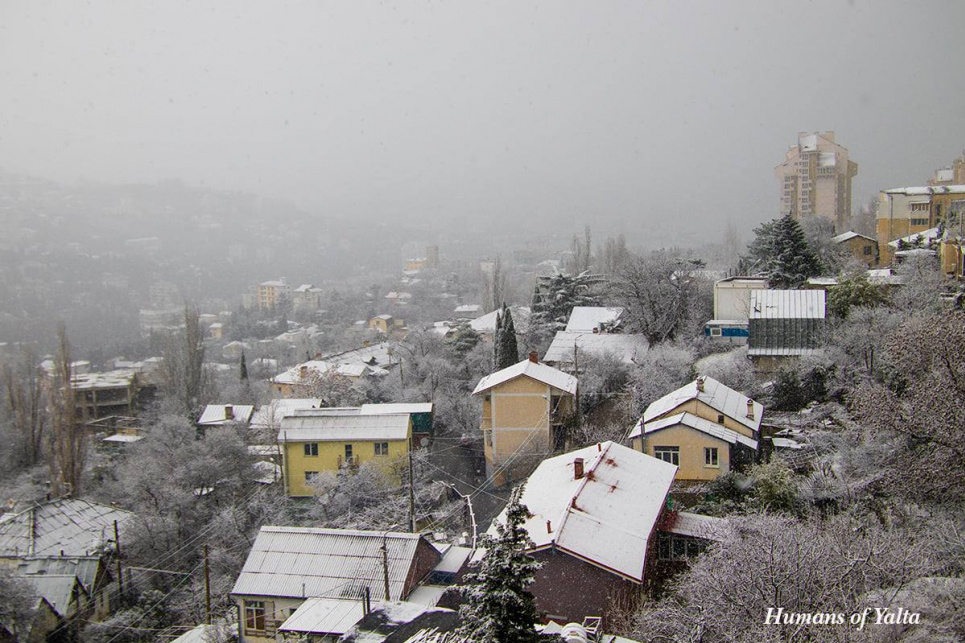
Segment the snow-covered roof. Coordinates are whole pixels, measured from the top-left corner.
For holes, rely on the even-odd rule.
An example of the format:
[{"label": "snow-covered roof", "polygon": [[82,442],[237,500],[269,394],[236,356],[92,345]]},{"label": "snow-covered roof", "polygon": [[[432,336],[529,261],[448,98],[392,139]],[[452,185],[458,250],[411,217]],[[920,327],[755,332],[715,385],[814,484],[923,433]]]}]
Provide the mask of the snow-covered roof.
[{"label": "snow-covered roof", "polygon": [[644,336],[635,334],[598,333],[586,332],[558,331],[543,358],[545,362],[557,364],[570,364],[574,362],[574,352],[578,355],[591,355],[599,357],[608,354],[612,355],[626,363],[633,363],[647,351],[648,343]]},{"label": "snow-covered roof", "polygon": [[677,512],[672,514],[666,525],[661,527],[661,530],[676,534],[708,540],[721,540],[732,534],[733,530],[726,519],[685,512]]},{"label": "snow-covered roof", "polygon": [[903,242],[910,245],[921,241],[925,246],[929,245],[940,238],[940,234],[938,226],[919,232],[888,242],[889,246],[896,249],[899,247],[899,242]]},{"label": "snow-covered roof", "polygon": [[819,289],[809,290],[759,290],[751,291],[750,298],[749,319],[824,319],[826,315],[826,291]]},{"label": "snow-covered roof", "polygon": [[133,434],[129,434],[119,433],[103,438],[102,442],[115,443],[133,443],[142,440],[144,436]]},{"label": "snow-covered roof", "polygon": [[136,374],[134,370],[124,369],[118,369],[101,373],[96,373],[76,374],[71,377],[71,388],[75,390],[81,390],[115,388],[130,388],[134,385]]},{"label": "snow-covered roof", "polygon": [[747,418],[747,404],[750,398],[706,375],[703,379],[703,391],[698,390],[696,380],[662,397],[649,405],[645,411],[643,418],[645,424],[665,416],[684,403],[696,399],[723,414],[755,431],[759,430],[764,408],[759,402],[753,402],[754,418]]},{"label": "snow-covered roof", "polygon": [[394,349],[391,343],[383,342],[378,344],[324,357],[320,359],[307,361],[273,377],[270,381],[277,384],[290,384],[297,385],[304,381],[303,373],[310,374],[324,374],[334,369],[338,374],[350,377],[358,377],[366,373],[373,375],[383,375],[387,373],[386,368],[399,362],[393,356]]},{"label": "snow-covered roof", "polygon": [[621,307],[601,307],[577,306],[573,308],[565,328],[566,331],[587,332],[592,332],[606,326],[610,326],[618,321],[625,310]]},{"label": "snow-covered roof", "polygon": [[758,449],[758,442],[722,425],[685,412],[662,418],[646,423],[642,423],[642,419],[636,424],[628,437],[631,438],[640,437],[642,428],[643,433],[648,435],[670,427],[679,425],[686,426],[732,444],[740,443],[754,450]]},{"label": "snow-covered roof", "polygon": [[[476,332],[486,334],[493,334],[495,330],[496,319],[501,310],[499,308],[473,320],[469,324]],[[528,330],[531,313],[531,309],[527,307],[512,306],[510,309],[517,333],[524,333]]]},{"label": "snow-covered roof", "polygon": [[371,404],[363,404],[360,408],[360,415],[383,415],[414,414],[433,413],[434,404],[430,402],[424,403],[393,403]]},{"label": "snow-covered roof", "polygon": [[803,445],[792,439],[780,437],[772,437],[772,443],[775,448],[795,450],[799,450],[803,448]]},{"label": "snow-covered roof", "polygon": [[355,413],[334,415],[326,413],[311,414],[307,411],[302,411],[297,415],[285,417],[281,420],[278,437],[279,442],[375,440],[404,440],[409,437],[410,419],[409,414],[385,415],[359,415],[356,408]]},{"label": "snow-covered roof", "polygon": [[898,195],[913,196],[949,194],[956,194],[965,193],[965,185],[944,185],[942,186],[924,186],[906,187],[889,189],[884,191],[885,194],[893,194]]},{"label": "snow-covered roof", "polygon": [[749,347],[747,355],[751,357],[796,357],[814,355],[819,349],[811,347],[765,347]]},{"label": "snow-covered roof", "polygon": [[[531,513],[524,526],[537,549],[555,548],[633,581],[642,582],[645,568],[648,542],[664,507],[677,467],[673,465],[612,442],[605,442],[544,460],[527,480],[521,500]],[[584,472],[583,478],[574,478],[574,461],[583,458]],[[498,520],[505,520],[504,512]]]},{"label": "snow-covered roof", "polygon": [[833,277],[811,277],[805,282],[809,285],[818,286],[833,286],[838,284],[837,278]]},{"label": "snow-covered roof", "polygon": [[853,231],[849,231],[832,237],[831,241],[837,244],[845,242],[855,238],[860,238],[874,243],[875,239],[859,233]]},{"label": "snow-covered roof", "polygon": [[358,600],[349,600],[333,598],[309,598],[299,606],[278,629],[283,632],[290,632],[311,633],[320,635],[329,634],[341,636],[350,630],[364,615],[362,602]]},{"label": "snow-covered roof", "polygon": [[323,400],[316,398],[283,398],[281,399],[274,399],[254,412],[251,421],[252,428],[277,428],[283,417],[290,414],[297,409],[310,409],[322,406]]},{"label": "snow-covered roof", "polygon": [[101,563],[100,558],[96,556],[64,557],[55,556],[22,559],[18,561],[16,570],[19,575],[64,575],[77,578],[88,593],[92,592]]},{"label": "snow-covered roof", "polygon": [[[208,404],[197,421],[198,426],[212,426],[234,422],[246,423],[249,422],[254,411],[254,405],[236,405]],[[230,417],[226,410],[231,409]]]},{"label": "snow-covered roof", "polygon": [[576,378],[545,364],[536,362],[526,359],[514,365],[491,374],[481,379],[471,394],[476,395],[513,379],[523,376],[531,378],[555,388],[576,395],[578,382]]},{"label": "snow-covered roof", "polygon": [[134,513],[78,499],[64,498],[36,505],[14,515],[0,523],[0,556],[18,557],[23,556],[84,556],[98,552],[114,538],[113,526],[115,519],[120,527],[134,517]]},{"label": "snow-covered roof", "polygon": [[382,544],[386,544],[390,592],[391,598],[400,598],[416,556],[420,535],[410,533],[311,528],[266,526],[261,528],[231,593],[244,596],[266,596],[300,598],[311,597],[359,599],[368,586],[373,600],[384,600],[384,574]]}]

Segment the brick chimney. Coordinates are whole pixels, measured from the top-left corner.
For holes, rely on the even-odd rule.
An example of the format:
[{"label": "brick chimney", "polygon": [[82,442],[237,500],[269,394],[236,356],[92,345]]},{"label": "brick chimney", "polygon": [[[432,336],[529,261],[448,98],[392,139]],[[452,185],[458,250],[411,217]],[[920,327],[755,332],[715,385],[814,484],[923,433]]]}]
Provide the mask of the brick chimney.
[{"label": "brick chimney", "polygon": [[234,420],[233,406],[231,405],[224,405],[224,420]]},{"label": "brick chimney", "polygon": [[538,353],[535,351],[531,351],[528,356],[529,361],[533,362],[534,363],[539,363],[538,357]]},{"label": "brick chimney", "polygon": [[546,523],[546,527],[547,533],[552,533],[552,525],[550,520],[547,520]]},{"label": "brick chimney", "polygon": [[698,392],[703,392],[704,390],[704,378],[703,376],[696,378],[696,387]]},{"label": "brick chimney", "polygon": [[754,404],[753,400],[749,399],[747,401],[747,410],[746,417],[751,420],[755,419]]},{"label": "brick chimney", "polygon": [[576,458],[574,461],[574,479],[582,479],[584,476],[584,462],[583,458]]}]

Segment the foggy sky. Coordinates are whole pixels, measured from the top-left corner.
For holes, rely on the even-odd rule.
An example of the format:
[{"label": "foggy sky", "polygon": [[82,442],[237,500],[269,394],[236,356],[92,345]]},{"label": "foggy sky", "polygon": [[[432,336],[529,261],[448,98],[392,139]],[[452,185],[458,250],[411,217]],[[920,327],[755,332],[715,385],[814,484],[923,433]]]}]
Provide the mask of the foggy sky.
[{"label": "foggy sky", "polygon": [[[575,230],[592,221],[613,221],[613,229],[639,235],[667,220],[684,219],[717,235],[728,218],[744,229],[779,214],[774,170],[799,131],[834,130],[860,167],[855,183],[855,205],[886,187],[923,183],[935,168],[949,163],[965,146],[965,78],[960,71],[965,2],[770,2],[399,2],[138,2],[0,1],[0,168],[63,180],[144,181],[172,178],[293,199],[320,212],[391,220],[540,214]],[[598,239],[608,230],[595,224]]]}]

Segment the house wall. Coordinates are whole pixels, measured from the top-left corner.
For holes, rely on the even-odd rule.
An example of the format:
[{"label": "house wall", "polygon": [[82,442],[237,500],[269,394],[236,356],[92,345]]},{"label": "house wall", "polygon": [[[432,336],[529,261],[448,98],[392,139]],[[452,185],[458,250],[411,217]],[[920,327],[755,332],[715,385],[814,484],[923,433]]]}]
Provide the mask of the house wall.
[{"label": "house wall", "polygon": [[[675,479],[680,480],[707,481],[730,472],[730,443],[683,425],[675,425],[654,433],[648,434],[645,439],[646,454],[655,457],[655,448],[661,446],[676,446],[680,449],[678,470]],[[718,448],[718,467],[706,466],[704,448]]]},{"label": "house wall", "polygon": [[720,320],[747,320],[749,316],[750,302],[750,292],[754,290],[760,290],[768,288],[765,280],[746,280],[742,279],[730,281],[720,281],[714,284],[714,318]]},{"label": "house wall", "polygon": [[[727,415],[721,413],[716,409],[697,399],[691,399],[658,417],[663,418],[685,412],[721,425],[745,436],[754,439],[758,439],[752,430],[748,427]],[[723,415],[723,422],[720,421],[720,415]]]},{"label": "house wall", "polygon": [[[377,462],[393,483],[401,483],[400,472],[408,453],[409,439],[392,441],[361,439],[342,441],[318,442],[318,456],[305,456],[304,446],[307,442],[287,442],[283,444],[283,468],[287,495],[294,497],[304,497],[313,495],[313,489],[305,482],[305,471],[311,471],[338,473],[340,457],[344,467],[345,448],[347,444],[352,445],[353,456],[360,466],[367,462]],[[374,445],[378,442],[388,442],[388,455],[376,457]]]},{"label": "house wall", "polygon": [[[876,216],[876,235],[880,252],[880,265],[888,265],[892,263],[894,250],[889,246],[888,242],[927,230],[936,225],[934,213],[934,205],[930,205],[928,212],[912,212],[912,204],[924,202],[931,203],[933,196],[921,195],[889,194],[881,191]],[[913,224],[913,219],[917,220],[919,224]]]},{"label": "house wall", "polygon": [[[304,602],[305,598],[291,598],[244,596],[233,595],[238,611],[239,619],[239,643],[276,643],[275,633],[278,627]],[[245,600],[252,601],[261,601],[266,603],[265,608],[266,614],[264,631],[247,630],[245,616]]]},{"label": "house wall", "polygon": [[855,237],[850,239],[842,244],[849,254],[859,261],[867,265],[869,269],[878,265],[878,243],[872,240],[859,237]]},{"label": "house wall", "polygon": [[[483,399],[481,427],[484,439],[484,452],[490,473],[516,454],[520,447],[525,444],[524,452],[545,455],[553,448],[551,426],[574,410],[573,396],[526,376],[521,376],[490,389]],[[551,417],[551,404],[553,396],[562,396],[558,412]],[[507,479],[496,479],[495,483],[502,486]],[[515,479],[516,472],[510,472],[508,479]]]},{"label": "house wall", "polygon": [[421,538],[418,542],[413,560],[403,588],[403,596],[398,599],[403,600],[415,589],[419,582],[427,577],[442,558],[441,553],[427,541]]},{"label": "house wall", "polygon": [[552,548],[533,553],[533,557],[544,565],[536,572],[534,582],[529,588],[536,600],[536,606],[543,620],[554,620],[560,623],[581,622],[584,616],[603,616],[605,622],[615,611],[636,601],[642,593],[642,586],[624,579],[617,575],[581,560],[567,553]]}]

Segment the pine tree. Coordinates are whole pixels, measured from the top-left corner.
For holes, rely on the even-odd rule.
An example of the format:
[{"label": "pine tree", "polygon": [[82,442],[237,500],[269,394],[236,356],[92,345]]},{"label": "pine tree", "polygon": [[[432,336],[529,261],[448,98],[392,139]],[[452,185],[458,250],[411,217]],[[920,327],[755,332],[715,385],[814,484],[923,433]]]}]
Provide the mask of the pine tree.
[{"label": "pine tree", "polygon": [[467,601],[460,609],[463,624],[458,633],[476,643],[536,643],[542,639],[533,626],[539,620],[534,597],[527,589],[541,565],[525,551],[534,545],[522,525],[530,513],[519,501],[523,490],[520,486],[513,494],[507,507],[504,522],[497,524],[497,534],[495,538],[484,536],[482,540],[486,551],[478,571],[466,576],[467,585],[461,589]]},{"label": "pine tree", "polygon": [[240,381],[248,381],[248,372],[246,362],[246,357],[244,351],[242,351],[240,361]]},{"label": "pine tree", "polygon": [[503,305],[502,326],[499,341],[499,360],[496,366],[497,370],[503,369],[516,364],[519,360],[519,356],[515,325],[510,309]]},{"label": "pine tree", "polygon": [[756,237],[749,247],[750,256],[756,260],[755,271],[767,277],[773,288],[797,288],[809,278],[820,274],[823,267],[818,257],[808,243],[801,227],[789,214],[779,219],[764,223],[755,230]]}]

